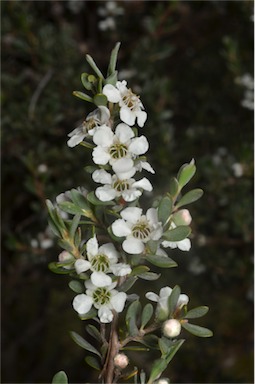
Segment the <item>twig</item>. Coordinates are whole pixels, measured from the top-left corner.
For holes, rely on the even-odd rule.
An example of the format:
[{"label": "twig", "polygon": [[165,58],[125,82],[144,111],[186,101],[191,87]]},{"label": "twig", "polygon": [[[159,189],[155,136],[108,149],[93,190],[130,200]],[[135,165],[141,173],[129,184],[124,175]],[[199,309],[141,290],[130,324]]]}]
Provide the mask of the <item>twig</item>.
[{"label": "twig", "polygon": [[33,120],[34,116],[35,108],[39,98],[43,90],[49,81],[53,74],[53,70],[51,69],[49,69],[40,82],[37,87],[31,98],[28,110],[28,116],[30,120]]}]

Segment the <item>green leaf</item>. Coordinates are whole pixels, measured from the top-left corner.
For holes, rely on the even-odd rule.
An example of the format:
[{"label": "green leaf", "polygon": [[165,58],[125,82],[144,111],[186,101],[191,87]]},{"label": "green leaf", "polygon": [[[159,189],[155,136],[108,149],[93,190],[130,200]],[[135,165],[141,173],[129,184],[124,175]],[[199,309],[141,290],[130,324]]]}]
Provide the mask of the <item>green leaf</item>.
[{"label": "green leaf", "polygon": [[86,363],[93,368],[99,371],[101,370],[101,366],[97,359],[95,357],[91,356],[87,356],[85,359]]},{"label": "green leaf", "polygon": [[159,204],[158,211],[158,220],[164,225],[167,221],[168,220],[170,215],[172,212],[172,207],[173,205],[172,200],[173,199],[168,196],[164,196],[161,200]]},{"label": "green leaf", "polygon": [[71,253],[73,252],[73,247],[68,241],[60,239],[58,242],[59,246],[68,252]]},{"label": "green leaf", "polygon": [[174,198],[176,197],[179,191],[179,184],[177,179],[176,178],[172,178],[170,181],[170,186],[169,191],[170,195]]},{"label": "green leaf", "polygon": [[87,199],[91,204],[96,205],[113,205],[116,204],[112,201],[106,201],[104,202],[98,199],[95,195],[93,191],[89,193],[88,192]]},{"label": "green leaf", "polygon": [[80,214],[76,214],[73,219],[72,222],[70,230],[70,236],[73,240],[74,239],[75,233],[77,229],[80,222],[81,215]]},{"label": "green leaf", "polygon": [[158,279],[161,275],[162,274],[158,274],[153,272],[145,272],[143,273],[138,275],[138,277],[144,280],[153,281]]},{"label": "green leaf", "polygon": [[192,318],[199,318],[203,316],[208,312],[209,308],[206,306],[202,306],[189,310],[185,316],[185,318],[191,319]]},{"label": "green leaf", "polygon": [[92,307],[90,311],[89,310],[86,314],[80,315],[79,314],[79,318],[82,320],[86,320],[94,318],[97,316],[97,311],[96,309]]},{"label": "green leaf", "polygon": [[130,351],[149,351],[149,348],[147,348],[140,346],[127,346],[129,347],[124,347],[120,349],[123,351],[125,350]]},{"label": "green leaf", "polygon": [[146,346],[147,346],[152,349],[158,349],[158,337],[154,334],[148,334],[143,337],[143,339],[139,340],[139,342]]},{"label": "green leaf", "polygon": [[93,98],[86,94],[82,92],[78,91],[73,91],[73,95],[79,98],[88,102],[92,102],[93,104]]},{"label": "green leaf", "polygon": [[179,297],[181,293],[180,287],[177,284],[173,289],[168,299],[168,304],[169,316],[170,318],[173,314],[176,308]]},{"label": "green leaf", "polygon": [[67,201],[65,201],[58,204],[61,210],[68,213],[76,215],[77,214],[82,214],[83,210],[78,206],[77,207],[74,203]]},{"label": "green leaf", "polygon": [[203,190],[198,188],[196,189],[194,189],[186,193],[179,201],[176,206],[178,208],[182,206],[187,205],[196,201],[200,198],[201,198],[203,194]]},{"label": "green leaf", "polygon": [[146,243],[146,245],[149,249],[151,254],[156,254],[156,252],[158,248],[158,241],[150,240]]},{"label": "green leaf", "polygon": [[139,265],[141,266],[138,266],[134,268],[133,269],[130,275],[132,276],[136,276],[144,273],[149,271],[150,270],[149,267],[143,265]]},{"label": "green leaf", "polygon": [[92,174],[95,170],[99,169],[95,166],[93,166],[89,165],[91,166],[86,166],[85,165],[84,170],[90,174]]},{"label": "green leaf", "polygon": [[196,336],[201,337],[211,337],[213,336],[213,332],[210,330],[206,328],[192,324],[188,323],[182,323],[182,327],[186,329],[187,331]]},{"label": "green leaf", "polygon": [[97,341],[102,342],[102,338],[100,333],[98,329],[94,326],[90,324],[86,326],[86,331],[93,337],[97,340]]},{"label": "green leaf", "polygon": [[48,222],[50,227],[52,231],[55,235],[55,236],[59,237],[63,236],[61,234],[61,232],[58,228],[58,227],[52,219],[50,215],[48,218]]},{"label": "green leaf", "polygon": [[166,240],[172,242],[177,242],[182,240],[188,237],[188,236],[191,232],[191,230],[189,226],[179,226],[175,228],[167,231],[163,233],[163,237],[165,241]]},{"label": "green leaf", "polygon": [[70,332],[72,338],[75,342],[77,344],[84,349],[97,355],[101,358],[101,354],[89,343],[82,337],[80,335],[73,331]]},{"label": "green leaf", "polygon": [[119,286],[119,291],[123,292],[127,292],[134,284],[137,280],[137,277],[131,276],[123,283],[123,284]]},{"label": "green leaf", "polygon": [[166,357],[169,352],[170,346],[172,345],[172,341],[163,336],[163,337],[158,340],[159,347],[162,355],[162,357]]},{"label": "green leaf", "polygon": [[106,84],[110,84],[114,86],[115,86],[118,79],[117,76],[118,76],[118,72],[116,71],[114,71],[111,75],[106,78],[105,83]]},{"label": "green leaf", "polygon": [[136,323],[137,317],[141,309],[141,305],[139,301],[140,300],[136,300],[130,304],[127,310],[126,316],[125,321],[126,319],[126,323],[129,333],[129,335],[134,336],[138,334],[139,333],[138,328]]},{"label": "green leaf", "polygon": [[117,59],[118,53],[120,46],[120,42],[117,42],[114,48],[111,53],[110,60],[107,72],[107,76],[111,75],[115,72]]},{"label": "green leaf", "polygon": [[57,262],[52,262],[48,264],[48,268],[49,268],[51,272],[58,274],[70,274],[70,270],[68,269],[66,269],[59,265],[58,264]]},{"label": "green leaf", "polygon": [[168,364],[167,364],[166,360],[161,358],[154,361],[151,371],[148,383],[149,384],[153,383],[153,382],[161,376],[162,372],[166,369]]},{"label": "green leaf", "polygon": [[63,371],[59,371],[59,372],[55,374],[52,380],[52,384],[68,384],[68,378],[65,372]]},{"label": "green leaf", "polygon": [[163,256],[159,255],[146,255],[146,259],[152,264],[158,267],[165,268],[169,268],[176,267],[177,265],[177,263],[168,257]]},{"label": "green leaf", "polygon": [[97,81],[96,77],[94,75],[90,75],[87,73],[82,73],[81,76],[81,81],[84,87],[88,90],[92,90],[93,88],[93,86]]},{"label": "green leaf", "polygon": [[107,97],[103,94],[101,93],[99,93],[95,95],[93,101],[94,99],[94,103],[98,106],[107,106],[108,101]]},{"label": "green leaf", "polygon": [[167,364],[169,364],[171,360],[172,360],[174,356],[180,348],[184,342],[185,341],[184,339],[180,339],[180,340],[177,341],[177,340],[174,341],[172,346],[171,346],[169,351],[167,355],[166,354],[166,358]]},{"label": "green leaf", "polygon": [[147,303],[143,309],[141,319],[141,327],[144,328],[150,320],[153,314],[153,305],[150,303]]},{"label": "green leaf", "polygon": [[194,160],[193,160],[188,164],[186,164],[181,167],[177,176],[180,188],[183,188],[191,179],[194,175],[196,171],[196,167],[194,163]]},{"label": "green leaf", "polygon": [[86,59],[88,63],[95,72],[99,77],[100,78],[104,79],[104,77],[102,73],[91,56],[87,54],[86,57]]},{"label": "green leaf", "polygon": [[79,282],[80,281],[75,280],[71,280],[68,285],[69,285],[70,289],[76,293],[78,293],[79,294],[84,292],[84,285]]},{"label": "green leaf", "polygon": [[84,195],[75,189],[70,190],[71,198],[74,204],[85,210],[90,210],[90,208]]}]

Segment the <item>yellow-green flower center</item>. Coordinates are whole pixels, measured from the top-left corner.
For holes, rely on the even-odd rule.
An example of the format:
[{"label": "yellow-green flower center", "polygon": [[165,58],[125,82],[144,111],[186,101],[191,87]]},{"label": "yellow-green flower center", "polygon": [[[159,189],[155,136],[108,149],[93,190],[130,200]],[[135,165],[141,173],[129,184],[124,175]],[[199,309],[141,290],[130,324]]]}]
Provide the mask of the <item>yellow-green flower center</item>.
[{"label": "yellow-green flower center", "polygon": [[126,156],[128,152],[128,150],[127,146],[121,143],[115,143],[115,144],[111,146],[109,152],[112,158],[114,159],[118,159],[122,158]]},{"label": "yellow-green flower center", "polygon": [[148,223],[149,222],[141,221],[140,221],[132,227],[132,234],[134,237],[143,241],[147,239],[148,239],[149,236],[151,232],[151,229]]},{"label": "yellow-green flower center", "polygon": [[128,180],[124,179],[126,180],[119,180],[119,179],[115,181],[113,185],[113,188],[119,192],[122,192],[128,190],[130,186]]},{"label": "yellow-green flower center", "polygon": [[106,290],[108,289],[104,287],[102,288],[97,288],[93,293],[93,297],[94,303],[100,306],[103,305],[108,304],[110,300],[111,296],[111,294],[109,290]]},{"label": "yellow-green flower center", "polygon": [[110,264],[109,259],[106,255],[102,254],[97,254],[99,255],[94,256],[91,261],[91,266],[93,271],[100,272],[104,272],[104,273],[108,271],[109,269]]},{"label": "yellow-green flower center", "polygon": [[124,104],[131,110],[135,108],[139,102],[139,97],[133,93],[131,89],[128,89],[125,93],[123,97],[122,98]]}]

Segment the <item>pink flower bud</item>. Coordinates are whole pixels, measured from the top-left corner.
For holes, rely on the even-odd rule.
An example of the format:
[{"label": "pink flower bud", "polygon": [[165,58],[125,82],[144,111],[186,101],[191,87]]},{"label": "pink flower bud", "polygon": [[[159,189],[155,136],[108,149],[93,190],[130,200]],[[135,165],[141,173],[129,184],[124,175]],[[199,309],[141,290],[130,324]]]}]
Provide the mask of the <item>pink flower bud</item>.
[{"label": "pink flower bud", "polygon": [[170,319],[166,321],[165,322],[163,325],[163,332],[164,336],[171,338],[175,337],[179,335],[181,331],[181,325],[179,321],[175,319]]},{"label": "pink flower bud", "polygon": [[126,368],[129,363],[128,357],[124,354],[122,353],[115,355],[114,362],[115,366],[121,369],[122,369]]},{"label": "pink flower bud", "polygon": [[191,223],[192,219],[192,218],[188,210],[186,209],[181,209],[173,215],[173,218],[174,222],[177,226],[182,225],[189,225]]}]

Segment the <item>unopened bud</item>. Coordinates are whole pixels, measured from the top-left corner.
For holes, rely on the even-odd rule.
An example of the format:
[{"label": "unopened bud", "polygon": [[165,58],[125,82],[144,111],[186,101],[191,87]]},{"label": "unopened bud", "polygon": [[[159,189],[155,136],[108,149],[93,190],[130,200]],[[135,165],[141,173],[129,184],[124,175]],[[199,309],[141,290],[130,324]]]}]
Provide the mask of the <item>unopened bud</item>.
[{"label": "unopened bud", "polygon": [[128,357],[124,354],[120,353],[115,356],[114,361],[115,366],[121,369],[122,369],[126,368],[129,363]]},{"label": "unopened bud", "polygon": [[181,209],[173,215],[173,219],[174,223],[178,226],[183,225],[189,225],[191,223],[192,219],[191,215],[190,214],[189,210],[185,209]]},{"label": "unopened bud", "polygon": [[164,336],[172,338],[177,336],[180,334],[181,330],[181,325],[179,321],[175,319],[170,319],[166,321],[165,322],[163,325],[163,332]]},{"label": "unopened bud", "polygon": [[[70,253],[66,251],[62,251],[59,255],[58,258],[59,262],[64,263],[68,263],[69,261],[71,265],[72,261],[74,261],[74,258]],[[69,265],[65,265],[67,266],[63,266],[63,268],[67,269],[71,269],[73,267]]]},{"label": "unopened bud", "polygon": [[157,383],[158,384],[169,384],[170,383],[169,379],[165,378],[162,378],[158,380]]}]

